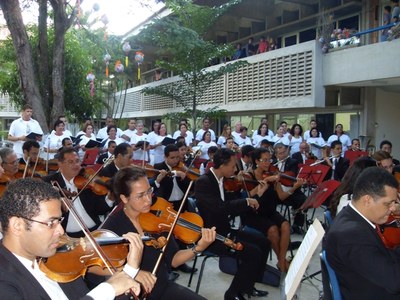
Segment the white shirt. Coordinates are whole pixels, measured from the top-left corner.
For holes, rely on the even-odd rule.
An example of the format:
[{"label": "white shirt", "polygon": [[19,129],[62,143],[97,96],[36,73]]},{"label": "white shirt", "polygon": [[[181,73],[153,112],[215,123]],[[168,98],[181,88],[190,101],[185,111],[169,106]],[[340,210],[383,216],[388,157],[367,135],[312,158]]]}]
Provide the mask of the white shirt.
[{"label": "white shirt", "polygon": [[275,143],[281,143],[287,146],[289,146],[290,141],[289,141],[288,137],[284,136],[282,137],[277,136],[279,135],[275,135],[272,139],[271,141]]},{"label": "white shirt", "polygon": [[271,141],[274,136],[270,137],[269,135],[263,136],[256,134],[258,135],[252,135],[254,136],[253,139],[253,146],[256,148],[260,147],[261,141],[266,140]]},{"label": "white shirt", "polygon": [[[41,271],[35,259],[33,262],[23,257],[17,255],[13,253],[14,255],[21,263],[32,275],[38,282],[42,287],[51,299],[64,300],[69,300],[58,283],[47,277],[45,273]],[[108,283],[103,282],[94,289],[87,294],[89,296],[93,299],[104,300],[111,300],[115,298],[115,292],[113,287]]]},{"label": "white shirt", "polygon": [[322,159],[322,149],[318,148],[312,145],[316,145],[320,147],[325,147],[326,145],[325,141],[320,137],[312,137],[306,140],[308,141],[306,141],[310,146],[310,150],[318,159]]},{"label": "white shirt", "polygon": [[[193,143],[194,137],[193,133],[190,131],[186,131],[185,144],[188,146]],[[180,136],[181,136],[181,132],[178,130],[179,131],[175,131],[173,135],[173,138],[176,139]]]},{"label": "white shirt", "polygon": [[[267,136],[270,138],[268,139],[272,139],[274,136],[274,134],[272,130],[268,129],[268,131]],[[256,136],[260,136],[258,134],[258,130],[256,130],[253,132],[252,139],[254,140]]]},{"label": "white shirt", "polygon": [[[150,150],[146,149],[145,153],[143,149],[138,149],[133,152],[133,159],[136,160],[142,160],[149,161],[149,154],[148,156],[149,151]],[[147,141],[148,143],[148,135],[143,133],[144,134],[140,135],[134,134],[134,135],[131,139],[131,146],[132,144],[136,144],[140,141]]]},{"label": "white shirt", "polygon": [[244,139],[243,137],[239,135],[237,138],[236,136],[234,140],[239,146],[240,147],[241,147],[245,145],[252,145],[251,139],[248,137],[246,136]]},{"label": "white shirt", "polygon": [[[154,160],[154,164],[159,163],[164,161],[164,151],[165,147],[164,145],[160,145],[153,149]],[[155,145],[162,142],[166,136],[171,138],[171,136],[169,135],[165,136],[155,135],[153,140],[152,141],[151,145]]]},{"label": "white shirt", "polygon": [[127,142],[130,142],[132,145],[132,141],[133,137],[137,132],[137,131],[135,128],[134,130],[126,129],[124,132],[123,130],[123,134],[129,137],[130,139],[131,140]]},{"label": "white shirt", "polygon": [[349,136],[345,134],[343,134],[340,136],[333,134],[328,138],[327,145],[330,146],[332,142],[337,140],[341,142],[342,144],[342,152],[341,156],[344,157],[344,154],[348,149],[351,145],[351,140]]},{"label": "white shirt", "polygon": [[219,179],[216,174],[215,175],[214,169],[215,168],[211,167],[210,170],[212,174],[213,174],[217,181],[219,186],[220,196],[223,201],[225,201],[224,192],[223,181],[224,177],[222,177]]},{"label": "white shirt", "polygon": [[114,139],[111,139],[107,137],[107,138],[102,141],[102,143],[104,143],[103,149],[107,149],[108,147],[108,145],[109,141],[113,141],[118,145],[122,143],[127,143],[125,142],[127,141],[122,138],[118,137]]},{"label": "white shirt", "polygon": [[197,146],[200,147],[201,152],[201,156],[198,158],[207,160],[209,159],[208,150],[211,146],[216,146],[217,148],[217,144],[216,143],[212,141],[208,143],[204,142],[206,141],[200,141]]},{"label": "white shirt", "polygon": [[[100,139],[100,138],[104,140],[106,138],[108,138],[107,129],[108,127],[107,126],[102,128],[98,131],[96,138]],[[121,137],[123,134],[122,130],[119,128],[117,128],[117,132],[116,135],[117,137]]]},{"label": "white shirt", "polygon": [[222,148],[226,148],[226,143],[225,145],[226,139],[224,136],[219,136],[217,143],[217,145],[221,147]]},{"label": "white shirt", "polygon": [[[54,133],[50,134],[46,139],[43,146],[49,150],[57,150],[61,148],[62,146],[62,140],[65,138],[70,138],[70,136],[66,135],[64,131],[63,135],[59,136]],[[48,153],[48,156],[46,152],[45,154],[47,160],[47,156],[49,159],[53,159],[56,153]]]},{"label": "white shirt", "polygon": [[[306,142],[310,137],[310,130],[308,130],[304,132],[303,137]],[[323,133],[319,132],[319,137],[323,138],[322,135],[322,134]]]},{"label": "white shirt", "polygon": [[[199,129],[196,134],[195,140],[199,141],[203,141],[202,140],[205,130],[203,129]],[[216,137],[215,133],[212,129],[208,129],[208,130],[211,134],[211,140],[215,142],[216,141]]]},{"label": "white shirt", "polygon": [[375,229],[376,229],[376,226],[363,215],[355,208],[351,201],[350,201],[348,205],[352,208],[365,220]]},{"label": "white shirt", "polygon": [[[21,118],[14,120],[11,124],[9,132],[9,135],[14,136],[12,137],[26,136],[30,133],[35,132],[33,133],[42,134],[43,136],[43,132],[38,122],[32,118],[28,121],[24,121],[21,116]],[[13,149],[19,158],[23,157],[22,144],[23,146],[24,141],[14,141],[13,144]]]},{"label": "white shirt", "polygon": [[300,151],[299,145],[300,147],[301,142],[303,142],[303,138],[300,136],[297,138],[293,136],[292,136],[290,140],[289,146],[291,147],[290,150],[290,155],[293,155],[295,153]]}]

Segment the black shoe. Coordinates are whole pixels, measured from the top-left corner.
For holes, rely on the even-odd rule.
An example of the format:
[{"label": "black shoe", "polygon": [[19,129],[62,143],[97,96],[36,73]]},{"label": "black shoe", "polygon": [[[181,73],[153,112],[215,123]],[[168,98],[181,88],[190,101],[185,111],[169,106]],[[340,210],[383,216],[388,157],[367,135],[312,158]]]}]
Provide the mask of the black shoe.
[{"label": "black shoe", "polygon": [[231,293],[227,291],[224,296],[224,300],[246,300],[246,298],[240,293],[235,294],[231,294]]},{"label": "black shoe", "polygon": [[253,288],[251,295],[253,297],[264,297],[268,295],[269,293],[270,292],[266,291],[259,290],[254,287]]},{"label": "black shoe", "polygon": [[293,225],[292,228],[292,233],[301,234],[299,235],[304,235],[304,231],[301,227],[297,225]]},{"label": "black shoe", "polygon": [[193,271],[193,273],[197,272],[197,268],[194,268],[194,269],[186,264],[183,264],[178,267],[173,270],[175,270],[182,271],[180,272],[191,274]]},{"label": "black shoe", "polygon": [[168,280],[173,281],[175,281],[180,275],[179,273],[175,272],[172,272],[168,273]]}]

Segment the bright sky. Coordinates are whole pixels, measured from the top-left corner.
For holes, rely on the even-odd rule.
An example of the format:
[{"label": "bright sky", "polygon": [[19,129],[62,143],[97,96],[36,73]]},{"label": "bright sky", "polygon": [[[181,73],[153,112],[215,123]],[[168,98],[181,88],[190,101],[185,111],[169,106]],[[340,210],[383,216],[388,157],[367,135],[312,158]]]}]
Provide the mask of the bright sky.
[{"label": "bright sky", "polygon": [[81,6],[83,11],[88,11],[92,10],[94,5],[97,4],[101,7],[95,15],[100,17],[106,15],[109,22],[107,26],[109,34],[123,35],[134,27],[142,22],[152,15],[165,5],[161,3],[157,4],[155,0],[82,0]]},{"label": "bright sky", "polygon": [[[99,10],[93,14],[96,18],[100,18],[104,15],[106,15],[108,20],[107,29],[109,34],[122,35],[126,33],[137,25],[145,20],[163,7],[164,3],[156,3],[156,0],[81,0],[81,9],[85,12],[92,11],[94,5],[98,3]],[[24,23],[37,22],[37,17],[38,11],[34,4],[30,9],[26,9],[23,13]],[[0,24],[5,24],[5,21],[0,10]],[[104,26],[104,23],[98,22],[100,26]],[[20,0],[20,4],[24,2]]]}]

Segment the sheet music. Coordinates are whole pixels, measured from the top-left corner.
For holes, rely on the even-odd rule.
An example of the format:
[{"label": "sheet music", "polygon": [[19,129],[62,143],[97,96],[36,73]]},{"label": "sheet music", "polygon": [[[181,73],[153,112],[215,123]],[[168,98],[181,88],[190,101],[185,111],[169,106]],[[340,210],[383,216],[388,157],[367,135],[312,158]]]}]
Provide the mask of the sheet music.
[{"label": "sheet music", "polygon": [[284,291],[285,299],[290,300],[292,299],[300,283],[306,269],[310,261],[312,256],[323,237],[325,232],[319,220],[315,219],[313,223],[309,228],[306,235],[303,240],[294,258],[291,263],[287,274],[284,281]]}]

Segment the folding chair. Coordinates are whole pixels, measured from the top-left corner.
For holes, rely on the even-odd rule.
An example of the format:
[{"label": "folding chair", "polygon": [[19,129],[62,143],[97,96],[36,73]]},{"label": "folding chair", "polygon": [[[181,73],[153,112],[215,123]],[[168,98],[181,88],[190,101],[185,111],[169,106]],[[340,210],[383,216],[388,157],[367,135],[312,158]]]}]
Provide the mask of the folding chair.
[{"label": "folding chair", "polygon": [[340,290],[339,283],[335,272],[330,265],[327,259],[325,250],[323,250],[320,255],[321,261],[321,266],[324,290],[324,299],[327,300],[342,300],[342,296]]}]

